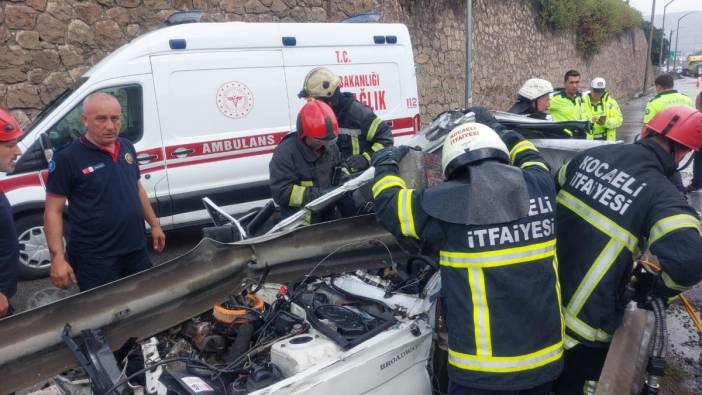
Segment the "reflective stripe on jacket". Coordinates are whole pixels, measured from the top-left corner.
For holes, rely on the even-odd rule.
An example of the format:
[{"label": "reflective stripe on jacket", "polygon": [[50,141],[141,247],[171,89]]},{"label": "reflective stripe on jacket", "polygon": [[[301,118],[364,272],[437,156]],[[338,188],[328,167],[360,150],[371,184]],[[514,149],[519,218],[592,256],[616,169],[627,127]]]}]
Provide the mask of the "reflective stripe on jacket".
[{"label": "reflective stripe on jacket", "polygon": [[287,217],[306,204],[320,196],[331,186],[335,169],[341,162],[338,148],[334,145],[327,146],[321,155],[315,153],[299,138],[297,133],[291,133],[285,137],[276,148],[269,164],[270,187],[274,201],[281,207],[281,213],[283,217]]},{"label": "reflective stripe on jacket", "polygon": [[[405,182],[391,170],[380,170],[372,188],[378,221],[395,235],[419,239],[438,247],[442,279],[442,290],[447,302],[447,325],[449,333],[449,376],[452,381],[467,387],[495,390],[515,390],[533,387],[555,379],[562,369],[563,335],[555,253],[555,186],[547,166],[533,144],[514,132],[507,132],[503,138],[510,150],[513,165],[521,168],[528,189],[531,207],[527,216],[512,222],[488,225],[466,225],[446,222],[429,216],[421,204],[427,193],[406,188]],[[470,197],[449,195],[458,199]]]},{"label": "reflective stripe on jacket", "polygon": [[662,278],[664,283],[659,295],[667,298],[675,296],[682,290],[698,282],[702,277],[702,240],[699,222],[695,212],[667,178],[676,168],[672,158],[649,138],[633,144],[604,146],[584,151],[559,170],[558,181],[561,188],[557,198],[558,206],[558,258],[566,327],[566,348],[571,347],[579,342],[593,347],[609,342],[620,323],[626,303],[623,292],[631,274],[634,260],[642,249],[649,248],[658,258],[663,271]]},{"label": "reflective stripe on jacket", "polygon": [[373,153],[387,146],[393,146],[393,141],[392,130],[389,123],[381,120],[370,108],[356,100],[351,93],[345,92],[340,95],[338,104],[333,108],[338,119],[340,130],[340,134],[337,141],[343,160],[353,155],[363,155],[369,162]]},{"label": "reflective stripe on jacket", "polygon": [[598,117],[605,116],[605,121],[603,126],[593,121],[592,130],[587,133],[587,139],[591,140],[595,139],[599,140],[616,141],[616,129],[622,125],[623,121],[623,117],[619,106],[616,100],[610,96],[608,92],[603,92],[599,103],[593,104],[592,93],[583,96],[583,107],[588,119],[591,121],[593,117]]}]

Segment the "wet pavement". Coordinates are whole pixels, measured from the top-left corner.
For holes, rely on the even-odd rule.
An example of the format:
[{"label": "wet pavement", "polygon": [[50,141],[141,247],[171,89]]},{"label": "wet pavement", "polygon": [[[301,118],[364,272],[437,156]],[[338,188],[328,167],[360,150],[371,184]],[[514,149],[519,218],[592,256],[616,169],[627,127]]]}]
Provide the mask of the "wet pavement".
[{"label": "wet pavement", "polygon": [[[644,110],[647,101],[655,95],[655,91],[651,87],[646,95],[629,100],[617,98],[619,104],[623,114],[624,122],[622,127],[618,129],[618,138],[628,142],[633,142],[635,136],[639,134],[643,125]],[[682,93],[687,95],[694,101],[695,96],[701,91],[695,85],[695,79],[685,77],[675,82],[675,89]]]},{"label": "wet pavement", "polygon": [[[666,375],[663,382],[662,394],[702,394],[702,338],[682,305],[678,302],[669,307],[667,315],[668,341],[668,351]],[[624,124],[618,131],[618,137],[628,143],[634,141],[634,137],[640,133],[643,123],[644,110],[647,101],[656,94],[652,91],[648,94],[638,98],[627,100],[619,100],[624,119]],[[696,85],[696,80],[692,78],[684,78],[676,81],[675,88],[680,92],[689,96],[693,101],[700,90]],[[702,283],[684,293],[697,312],[702,311]],[[688,195],[689,203],[702,214],[702,191]],[[692,165],[682,171],[683,181],[687,185],[692,176]]]}]

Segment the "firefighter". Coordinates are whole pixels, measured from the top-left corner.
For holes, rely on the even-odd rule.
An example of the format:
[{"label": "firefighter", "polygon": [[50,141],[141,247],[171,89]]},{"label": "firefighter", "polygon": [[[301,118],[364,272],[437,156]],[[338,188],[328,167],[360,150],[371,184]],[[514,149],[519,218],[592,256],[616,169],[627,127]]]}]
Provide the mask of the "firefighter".
[{"label": "firefighter", "polygon": [[[686,190],[688,193],[696,191],[702,189],[702,154],[698,152],[694,154],[693,175],[691,183],[687,186]],[[695,106],[698,111],[702,111],[702,91],[696,97]]]},{"label": "firefighter", "polygon": [[[333,188],[335,173],[337,178],[340,171],[344,171],[339,150],[335,143],[339,132],[338,122],[331,108],[320,100],[310,100],[302,107],[297,118],[297,131],[286,136],[276,148],[269,164],[270,185],[273,199],[280,206],[282,218],[290,216],[311,201],[321,196]],[[333,212],[309,220],[316,221],[333,218]],[[349,205],[341,205],[342,214],[349,215]]]},{"label": "firefighter", "polygon": [[547,112],[550,102],[550,95],[553,91],[553,86],[549,81],[538,78],[531,78],[525,82],[519,90],[517,100],[510,108],[507,112],[515,114],[525,115],[531,118],[546,120],[551,118]]},{"label": "firefighter", "polygon": [[[553,381],[562,369],[562,326],[555,258],[555,185],[546,164],[533,144],[514,131],[496,131],[482,123],[465,123],[453,129],[445,139],[442,157],[442,170],[447,182],[425,190],[408,189],[402,178],[398,177],[398,162],[410,148],[404,146],[386,148],[374,154],[372,162],[376,172],[373,188],[377,220],[394,235],[415,238],[439,250],[443,293],[446,298],[449,351],[449,394],[548,394]],[[484,109],[473,108],[478,114],[479,121],[495,126],[494,118]]]},{"label": "firefighter", "polygon": [[[4,193],[0,189],[0,310],[0,318],[12,314],[13,310],[9,300],[15,294],[17,287],[17,270],[20,248],[13,220],[12,208]],[[21,152],[17,145],[18,139],[22,136],[23,132],[18,122],[5,110],[0,109],[0,172],[9,173],[15,169],[15,161]]]},{"label": "firefighter", "polygon": [[700,223],[695,211],[667,179],[676,169],[678,163],[692,150],[697,151],[702,144],[702,113],[688,107],[672,107],[659,113],[647,126],[645,137],[633,144],[600,146],[580,153],[560,169],[557,176],[560,189],[557,199],[558,260],[566,329],[565,369],[556,386],[557,394],[582,393],[584,385],[591,387],[600,375],[612,336],[619,325],[628,299],[625,289],[632,272],[632,263],[643,249],[648,249],[657,256],[662,269],[653,286],[653,295],[669,299],[698,282],[702,277],[702,242]]},{"label": "firefighter", "polygon": [[305,78],[302,90],[298,96],[304,98],[316,98],[331,106],[338,120],[340,131],[337,143],[344,161],[351,172],[358,172],[367,169],[373,153],[385,147],[393,145],[393,138],[390,124],[381,120],[370,108],[356,100],[351,92],[340,92],[340,78],[327,68],[319,67],[311,70]]},{"label": "firefighter", "polygon": [[616,129],[622,125],[623,121],[623,117],[617,101],[606,91],[606,81],[602,77],[598,77],[592,80],[591,85],[592,91],[588,94],[583,96],[583,104],[584,110],[588,115],[592,123],[592,128],[586,135],[587,140],[597,140],[616,141],[617,136]]},{"label": "firefighter", "polygon": [[[552,119],[557,122],[568,121],[581,121],[588,120],[586,112],[584,111],[582,94],[578,90],[581,79],[580,73],[576,70],[568,70],[564,76],[564,89],[553,94],[550,101],[549,109]],[[574,134],[569,130],[565,130],[570,135]]]},{"label": "firefighter", "polygon": [[[662,74],[655,79],[654,82],[657,95],[648,101],[645,110],[641,135],[647,134],[647,124],[656,114],[665,109],[674,106],[683,106],[692,107],[692,102],[690,98],[674,89],[674,80],[671,74]],[[680,172],[675,172],[670,176],[670,180],[680,192],[685,193],[686,189],[683,184]]]}]

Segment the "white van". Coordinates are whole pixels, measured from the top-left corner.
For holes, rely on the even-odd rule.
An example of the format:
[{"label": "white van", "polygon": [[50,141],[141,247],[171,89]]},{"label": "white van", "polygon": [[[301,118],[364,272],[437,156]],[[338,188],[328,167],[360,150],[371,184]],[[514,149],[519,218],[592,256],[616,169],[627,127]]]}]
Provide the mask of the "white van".
[{"label": "white van", "polygon": [[27,129],[19,145],[23,152],[14,173],[0,179],[0,186],[12,205],[21,246],[20,273],[23,278],[47,275],[50,259],[42,228],[47,172],[44,148],[60,149],[83,133],[80,117],[82,100],[93,91],[105,91],[114,94],[121,102],[123,114],[121,135],[135,143],[144,185],[163,227],[168,229],[197,223],[208,219],[200,198],[207,196],[231,213],[243,212],[270,197],[268,182],[268,163],[275,146],[294,128],[297,112],[304,102],[297,97],[307,71],[318,66],[327,66],[342,77],[342,91],[351,91],[383,119],[392,123],[394,137],[399,141],[419,130],[418,97],[412,48],[407,28],[400,24],[319,23],[288,24],[230,22],[226,23],[195,23],[166,27],[139,37],[115,51],[92,68],[74,85],[47,107]]}]

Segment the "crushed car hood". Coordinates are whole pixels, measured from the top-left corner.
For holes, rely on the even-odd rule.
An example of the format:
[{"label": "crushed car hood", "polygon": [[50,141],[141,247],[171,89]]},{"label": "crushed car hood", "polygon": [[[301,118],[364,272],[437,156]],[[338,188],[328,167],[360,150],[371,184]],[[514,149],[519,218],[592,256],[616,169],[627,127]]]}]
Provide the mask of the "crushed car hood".
[{"label": "crushed car hood", "polygon": [[393,236],[376,223],[372,214],[308,226],[294,231],[256,238],[233,244],[224,244],[205,239],[185,255],[148,270],[43,307],[0,320],[0,372],[3,393],[14,391],[51,377],[77,365],[74,358],[60,338],[65,325],[70,325],[72,335],[82,330],[101,328],[113,350],[121,346],[130,338],[143,339],[165,330],[206,311],[229,295],[259,282],[265,274],[267,281],[280,282],[291,281],[306,275],[313,267],[315,276],[390,265],[393,260],[405,259],[408,255]]}]

